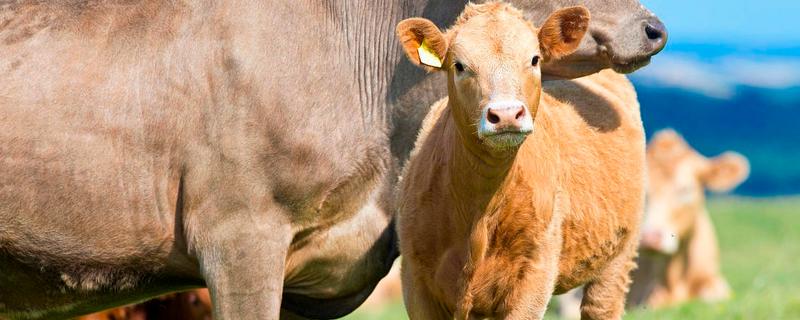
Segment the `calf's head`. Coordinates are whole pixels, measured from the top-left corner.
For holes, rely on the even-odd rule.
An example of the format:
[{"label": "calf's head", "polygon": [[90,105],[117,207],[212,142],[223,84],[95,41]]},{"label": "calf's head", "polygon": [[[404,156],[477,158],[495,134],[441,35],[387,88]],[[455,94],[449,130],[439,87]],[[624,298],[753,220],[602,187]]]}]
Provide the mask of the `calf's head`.
[{"label": "calf's head", "polygon": [[404,20],[397,26],[397,33],[405,51],[412,62],[431,71],[447,72],[448,78],[448,90],[452,113],[462,137],[466,137],[494,150],[505,150],[518,147],[533,129],[533,121],[538,109],[541,92],[541,66],[543,62],[555,60],[574,51],[580,43],[588,27],[589,11],[582,7],[572,7],[555,11],[538,30],[525,19],[520,11],[503,2],[490,2],[479,5],[469,4],[451,29],[444,34],[429,20],[418,18]]},{"label": "calf's head", "polygon": [[749,162],[739,153],[729,152],[710,159],[703,156],[693,149],[673,130],[666,130],[656,133],[647,148],[647,164],[648,174],[647,201],[644,224],[642,231],[641,245],[644,249],[666,254],[674,254],[691,233],[698,217],[705,212],[705,189],[717,192],[729,191],[745,180],[749,173]]}]

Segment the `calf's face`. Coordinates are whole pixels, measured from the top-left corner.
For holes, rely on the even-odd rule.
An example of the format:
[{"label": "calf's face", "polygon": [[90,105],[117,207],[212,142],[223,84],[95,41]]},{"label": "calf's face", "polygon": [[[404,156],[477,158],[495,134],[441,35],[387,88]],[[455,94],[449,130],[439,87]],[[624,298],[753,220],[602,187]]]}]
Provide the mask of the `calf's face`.
[{"label": "calf's face", "polygon": [[674,254],[691,233],[699,215],[705,213],[705,189],[717,192],[729,191],[745,180],[749,172],[749,165],[746,159],[737,153],[727,152],[717,157],[709,159],[701,155],[693,149],[673,130],[664,130],[656,134],[647,147],[647,167],[648,173],[647,202],[641,241],[641,248],[665,254]]},{"label": "calf's face", "polygon": [[538,110],[541,91],[541,62],[556,59],[575,51],[588,27],[589,13],[584,7],[572,7],[556,11],[546,20],[541,29],[537,29],[524,19],[520,11],[504,3],[488,3],[481,5],[468,5],[453,27],[444,34],[430,21],[418,18],[404,20],[397,26],[397,33],[409,58],[415,63],[433,71],[448,72],[448,92],[453,115],[462,135],[475,138],[487,147],[497,151],[518,147],[533,129],[533,121]]}]

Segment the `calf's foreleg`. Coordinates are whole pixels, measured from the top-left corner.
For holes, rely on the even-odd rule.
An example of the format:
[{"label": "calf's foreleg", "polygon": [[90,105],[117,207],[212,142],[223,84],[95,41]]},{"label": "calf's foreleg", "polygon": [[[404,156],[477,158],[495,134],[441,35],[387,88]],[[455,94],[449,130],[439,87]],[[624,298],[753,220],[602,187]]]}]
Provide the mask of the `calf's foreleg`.
[{"label": "calf's foreleg", "polygon": [[522,292],[522,298],[520,303],[514,304],[504,319],[542,319],[553,293],[559,270],[559,260],[563,240],[562,231],[562,223],[569,207],[568,199],[565,193],[559,191],[554,195],[552,217],[537,255],[531,263],[531,270],[528,276],[524,278],[524,283],[520,288]]}]

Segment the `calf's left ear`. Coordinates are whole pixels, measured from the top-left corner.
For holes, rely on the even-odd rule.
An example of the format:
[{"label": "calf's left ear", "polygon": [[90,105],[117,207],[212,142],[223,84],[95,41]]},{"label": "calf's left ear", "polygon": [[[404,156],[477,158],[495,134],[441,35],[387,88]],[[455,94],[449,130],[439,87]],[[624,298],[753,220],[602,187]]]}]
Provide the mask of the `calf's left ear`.
[{"label": "calf's left ear", "polygon": [[590,13],[584,6],[576,6],[558,10],[551,14],[542,26],[538,34],[543,57],[545,60],[558,59],[574,52],[578,47],[588,29],[590,20]]},{"label": "calf's left ear", "polygon": [[708,189],[715,192],[726,192],[732,190],[744,181],[748,177],[750,169],[748,160],[740,154],[733,152],[727,152],[710,160],[710,164],[708,168],[701,176],[701,180]]},{"label": "calf's left ear", "polygon": [[427,71],[441,70],[446,56],[448,44],[444,35],[433,22],[423,18],[411,18],[401,21],[396,28],[396,33],[405,53],[411,62],[426,69]]}]

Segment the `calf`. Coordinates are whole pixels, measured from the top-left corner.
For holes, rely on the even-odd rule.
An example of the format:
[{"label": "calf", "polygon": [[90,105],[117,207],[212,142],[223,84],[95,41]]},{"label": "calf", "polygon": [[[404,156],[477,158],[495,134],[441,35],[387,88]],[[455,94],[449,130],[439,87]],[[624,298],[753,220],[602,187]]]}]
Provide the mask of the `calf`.
[{"label": "calf", "polygon": [[641,240],[640,267],[634,272],[631,293],[628,299],[630,305],[645,304],[651,307],[661,307],[699,298],[705,301],[718,301],[729,297],[730,289],[720,272],[719,261],[719,250],[713,226],[705,205],[704,189],[719,192],[729,191],[745,180],[749,172],[749,164],[745,157],[733,152],[727,152],[715,158],[706,158],[693,149],[674,131],[665,130],[657,133],[649,144],[647,152],[648,183],[645,219]]},{"label": "calf", "polygon": [[446,72],[449,96],[432,105],[401,183],[398,230],[403,258],[401,272],[405,302],[411,319],[541,318],[551,296],[587,282],[582,311],[585,319],[620,319],[636,247],[644,184],[644,135],[634,91],[624,77],[609,71],[570,82],[552,82],[542,91],[540,63],[568,54],[577,47],[587,28],[589,13],[582,6],[558,10],[537,30],[524,20],[521,13],[507,4],[493,2],[482,5],[468,5],[453,27],[443,34],[427,19],[408,19],[398,24],[397,33],[410,60],[432,71]]}]

